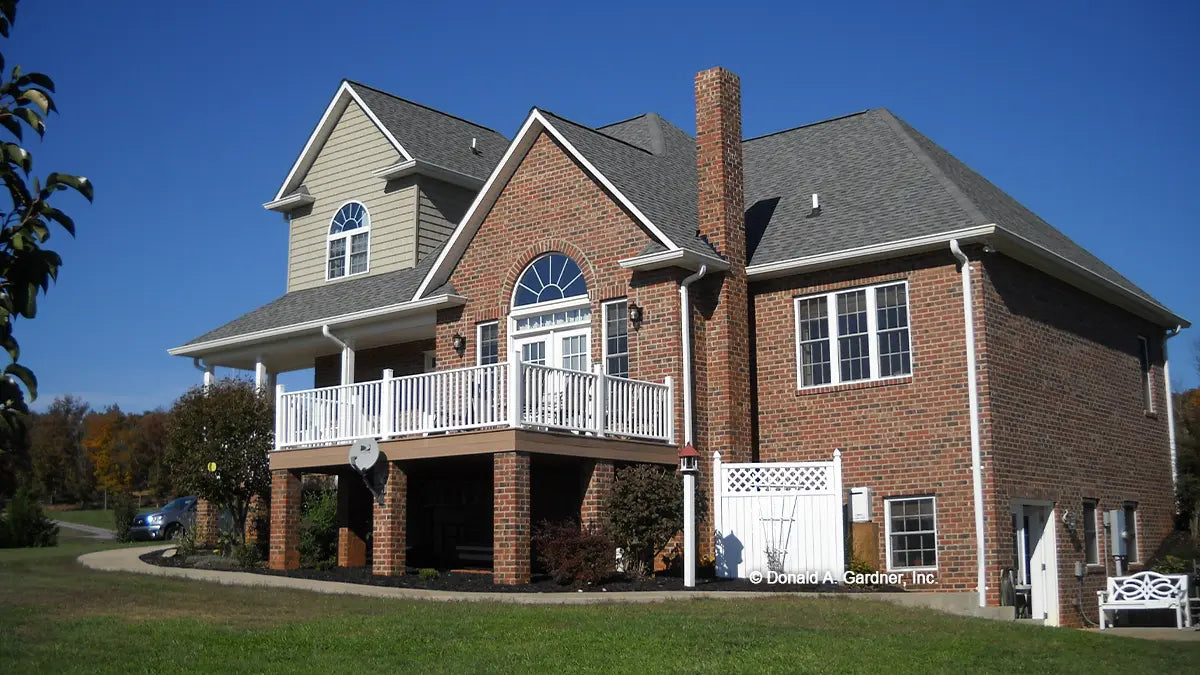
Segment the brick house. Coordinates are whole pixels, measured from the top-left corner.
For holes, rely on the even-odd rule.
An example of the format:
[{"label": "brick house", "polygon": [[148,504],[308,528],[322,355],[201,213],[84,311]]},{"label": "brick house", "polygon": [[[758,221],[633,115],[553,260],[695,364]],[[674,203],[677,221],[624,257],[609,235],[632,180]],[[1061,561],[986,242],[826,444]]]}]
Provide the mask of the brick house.
[{"label": "brick house", "polygon": [[[616,467],[630,463],[674,464],[679,447],[689,441],[710,461],[770,462],[824,459],[840,448],[846,486],[870,488],[867,523],[854,529],[854,547],[885,570],[934,572],[933,590],[962,593],[996,606],[1006,573],[1033,596],[1034,610],[1051,623],[1079,623],[1075,598],[1102,587],[1108,560],[1104,513],[1116,509],[1133,523],[1126,539],[1135,568],[1171,530],[1173,461],[1165,340],[1188,323],[885,109],[871,110],[750,139],[742,139],[739,80],[717,68],[696,75],[696,139],[653,113],[593,129],[534,107],[512,141],[489,129],[353,82],[343,82],[268,208],[283,214],[290,228],[287,294],[171,351],[211,373],[214,366],[254,370],[258,384],[270,388],[277,372],[313,368],[314,390],[277,391],[276,449],[272,454],[271,567],[298,566],[299,493],[305,472],[339,475],[339,564],[401,575],[407,566],[491,566],[497,584],[528,581],[530,526],[546,517],[600,521]],[[385,481],[374,498],[347,462],[348,446],[364,436],[379,440]]]}]

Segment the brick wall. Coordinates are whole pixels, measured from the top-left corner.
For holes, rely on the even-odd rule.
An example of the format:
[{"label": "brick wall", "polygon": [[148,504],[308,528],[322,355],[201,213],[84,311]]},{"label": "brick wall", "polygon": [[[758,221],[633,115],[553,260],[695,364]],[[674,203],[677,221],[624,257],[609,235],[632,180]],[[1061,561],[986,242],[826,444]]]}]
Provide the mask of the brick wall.
[{"label": "brick wall", "polygon": [[[679,353],[679,324],[678,282],[686,273],[676,269],[634,273],[620,268],[617,261],[638,255],[652,240],[566,153],[551,137],[541,134],[489,212],[449,280],[468,301],[464,307],[441,310],[438,314],[436,345],[439,368],[457,368],[476,364],[476,324],[499,319],[501,351],[507,343],[507,316],[515,283],[528,264],[541,254],[556,251],[570,256],[582,269],[591,297],[592,361],[599,362],[602,356],[602,302],[623,297],[643,307],[645,319],[640,326],[629,326],[630,377],[661,382],[668,374],[678,381],[682,374]],[[457,333],[467,338],[467,347],[461,355],[452,350],[451,337]],[[681,391],[676,387],[676,410],[682,409]]]},{"label": "brick wall", "polygon": [[373,573],[377,575],[397,576],[405,573],[406,564],[407,524],[407,474],[399,462],[387,462],[388,473],[382,503],[376,503],[374,507],[373,550]]},{"label": "brick wall", "polygon": [[337,487],[338,567],[361,567],[366,565],[366,543],[373,516],[373,497],[359,474],[351,470],[344,470],[339,473]]},{"label": "brick wall", "polygon": [[605,460],[596,460],[584,464],[585,475],[583,499],[582,499],[580,517],[583,528],[603,527],[607,516],[607,503],[612,493],[615,473],[613,462]]},{"label": "brick wall", "polygon": [[[420,340],[357,351],[355,355],[355,382],[361,382],[381,379],[383,370],[390,367],[396,376],[424,373],[425,359],[425,352],[434,350],[433,340]],[[314,387],[333,386],[339,384],[341,367],[340,354],[316,357],[314,365]]]},{"label": "brick wall", "polygon": [[197,544],[215,546],[218,540],[220,527],[219,510],[216,505],[204,499],[197,499],[196,507],[195,540]]},{"label": "brick wall", "polygon": [[[756,330],[758,453],[762,462],[830,460],[835,449],[842,449],[844,485],[873,487],[872,517],[880,526],[876,546],[880,561],[885,561],[884,498],[933,494],[937,497],[938,551],[938,587],[944,590],[971,591],[976,587],[975,541],[964,336],[960,276],[948,251],[756,283],[752,289]],[[908,280],[912,358],[912,377],[876,383],[862,383],[800,390],[797,385],[794,297],[900,279]]]},{"label": "brick wall", "polygon": [[300,563],[299,548],[299,527],[301,515],[301,501],[302,485],[300,473],[288,470],[274,470],[271,477],[270,532],[269,568],[276,570],[297,569]]},{"label": "brick wall", "polygon": [[[989,403],[995,456],[995,498],[991,500],[989,540],[996,542],[995,554],[989,554],[989,578],[996,578],[1001,568],[1012,566],[1011,502],[1021,497],[1055,502],[1061,621],[1068,626],[1080,624],[1076,602],[1079,590],[1074,574],[1074,562],[1084,560],[1082,523],[1073,537],[1061,520],[1065,509],[1082,518],[1082,499],[1098,499],[1100,512],[1134,501],[1138,506],[1138,538],[1142,561],[1150,557],[1172,528],[1174,510],[1162,362],[1162,330],[1126,312],[1000,255],[985,257],[981,287],[986,315],[986,343],[989,362]],[[1145,412],[1137,336],[1149,338],[1155,413]],[[1095,592],[1104,586],[1104,566],[1088,568],[1083,587],[1084,611],[1096,621]],[[1102,526],[1098,525],[1102,562],[1110,555]]]},{"label": "brick wall", "polygon": [[531,525],[530,512],[530,458],[527,453],[506,452],[493,454],[494,477],[493,482],[493,541],[494,551],[493,574],[494,582],[501,584],[529,583],[531,571],[530,550]]}]

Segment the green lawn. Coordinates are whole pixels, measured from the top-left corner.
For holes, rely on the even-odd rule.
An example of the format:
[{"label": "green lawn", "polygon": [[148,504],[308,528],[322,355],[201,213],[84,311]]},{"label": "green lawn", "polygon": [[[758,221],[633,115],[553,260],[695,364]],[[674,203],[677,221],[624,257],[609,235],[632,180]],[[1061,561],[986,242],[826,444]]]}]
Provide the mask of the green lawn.
[{"label": "green lawn", "polygon": [[87,510],[53,511],[48,509],[45,513],[49,518],[68,522],[112,529],[115,527],[113,510],[91,509]]},{"label": "green lawn", "polygon": [[145,576],[90,572],[73,562],[78,554],[106,546],[67,538],[57,550],[0,551],[0,659],[4,672],[327,672],[352,670],[360,672],[569,671],[681,672],[790,671],[928,672],[932,671],[1191,672],[1200,660],[1200,644],[1159,642],[960,618],[862,601],[802,599],[674,602],[648,606],[541,607],[403,602],[223,586]]}]

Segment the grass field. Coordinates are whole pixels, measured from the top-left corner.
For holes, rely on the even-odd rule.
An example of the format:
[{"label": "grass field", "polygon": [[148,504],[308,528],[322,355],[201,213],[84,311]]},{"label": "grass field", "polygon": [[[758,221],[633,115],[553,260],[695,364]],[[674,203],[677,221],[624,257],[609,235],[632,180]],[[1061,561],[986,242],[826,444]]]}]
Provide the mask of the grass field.
[{"label": "grass field", "polygon": [[110,529],[115,527],[113,510],[91,509],[87,510],[53,511],[47,509],[46,516],[52,519]]},{"label": "grass field", "polygon": [[65,538],[58,549],[0,551],[0,663],[4,672],[144,672],[148,671],[239,672],[526,671],[725,672],[735,671],[904,672],[956,671],[1129,672],[1191,672],[1200,658],[1200,644],[1158,642],[953,617],[932,612],[846,599],[802,599],[674,602],[653,606],[533,607],[404,602],[223,586],[145,576],[91,572],[73,561],[80,553],[113,546]]}]

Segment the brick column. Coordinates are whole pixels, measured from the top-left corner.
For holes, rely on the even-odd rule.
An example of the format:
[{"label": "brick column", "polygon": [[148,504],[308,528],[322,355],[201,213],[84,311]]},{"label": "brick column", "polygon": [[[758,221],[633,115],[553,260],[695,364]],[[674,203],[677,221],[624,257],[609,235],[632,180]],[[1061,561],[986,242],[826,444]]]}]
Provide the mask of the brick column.
[{"label": "brick column", "polygon": [[338,567],[361,567],[366,565],[366,538],[371,517],[372,496],[357,472],[345,471],[340,474],[338,480]]},{"label": "brick column", "polygon": [[585,530],[595,528],[604,528],[607,516],[607,502],[612,492],[614,476],[614,467],[612,462],[607,460],[594,460],[584,466],[584,491],[580,514],[582,526]]},{"label": "brick column", "polygon": [[387,462],[387,481],[384,490],[383,503],[375,502],[374,508],[373,559],[373,573],[377,575],[396,576],[404,574],[406,565],[406,520],[407,474],[397,462]]},{"label": "brick column", "polygon": [[245,543],[249,546],[255,546],[259,544],[263,537],[269,534],[269,503],[256,494],[251,499],[247,512],[247,516],[244,533]]},{"label": "brick column", "polygon": [[529,583],[531,574],[530,559],[530,456],[526,453],[507,452],[494,454],[494,504],[493,577],[496,584],[510,584]]},{"label": "brick column", "polygon": [[215,546],[219,536],[219,510],[217,506],[204,499],[197,499],[196,506],[195,536],[193,541],[202,546]]},{"label": "brick column", "polygon": [[284,570],[298,568],[300,564],[299,545],[299,530],[301,515],[302,482],[300,473],[289,470],[276,470],[272,472],[270,515],[270,538],[269,567],[274,570]]}]

